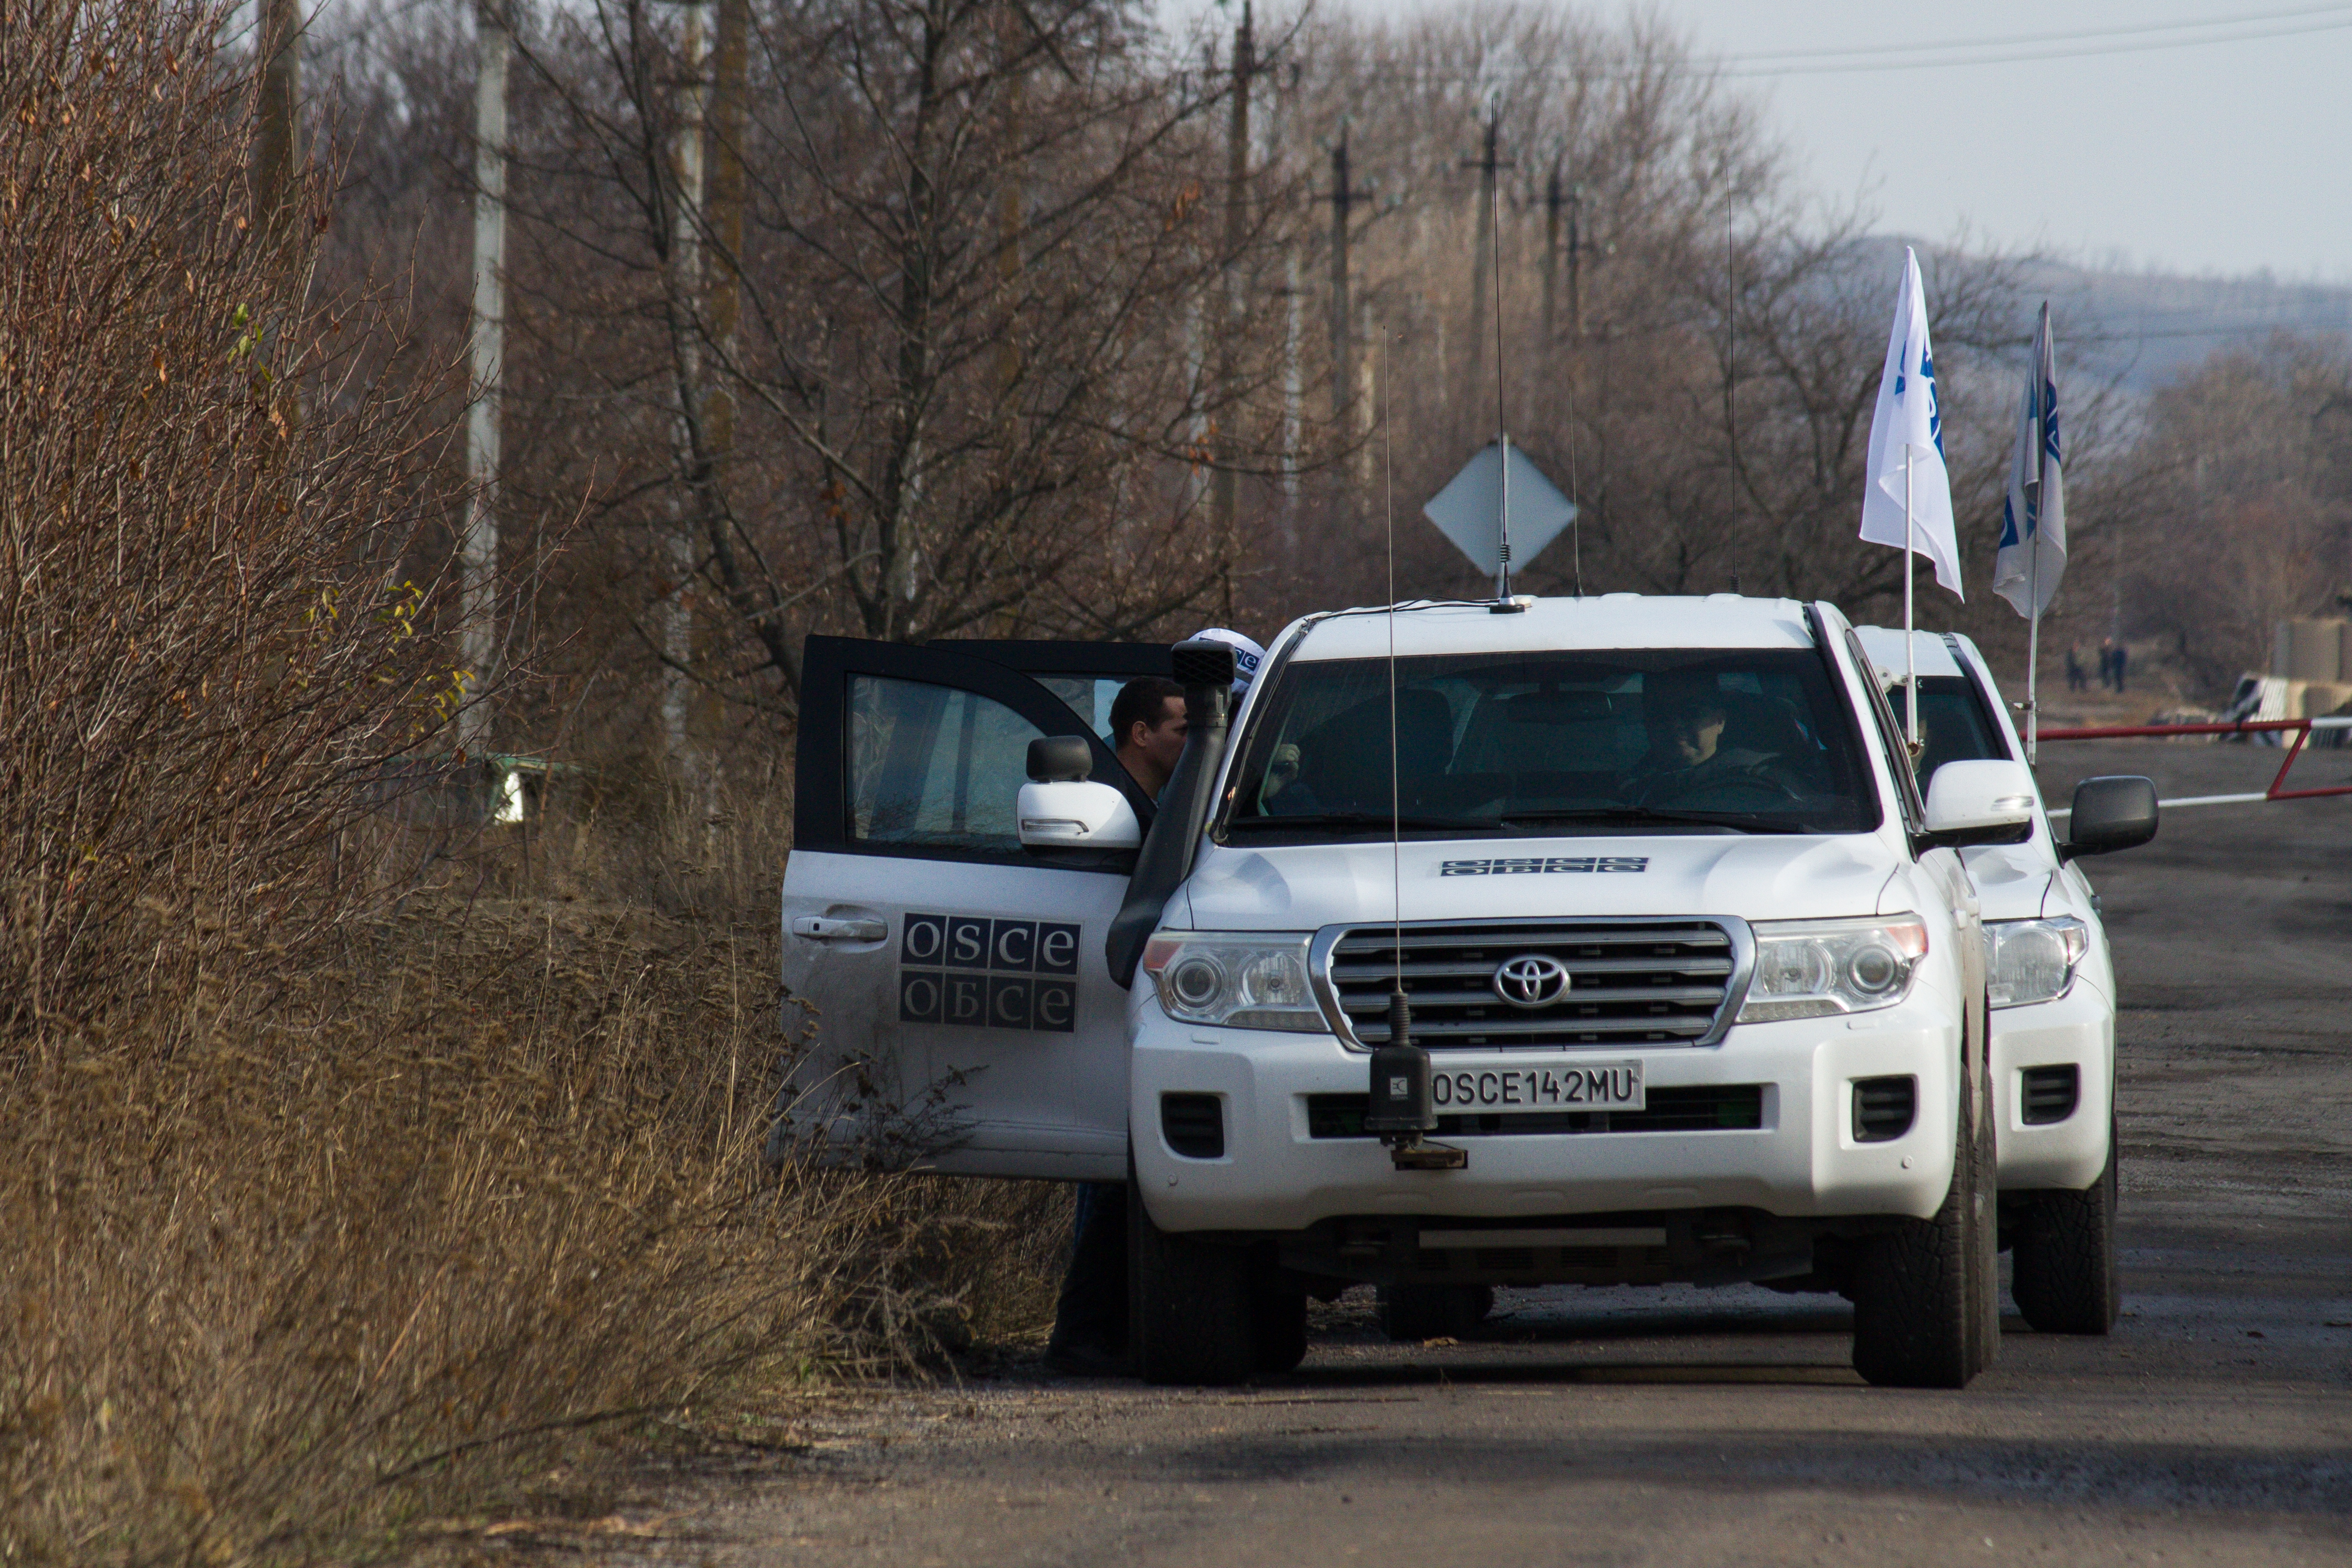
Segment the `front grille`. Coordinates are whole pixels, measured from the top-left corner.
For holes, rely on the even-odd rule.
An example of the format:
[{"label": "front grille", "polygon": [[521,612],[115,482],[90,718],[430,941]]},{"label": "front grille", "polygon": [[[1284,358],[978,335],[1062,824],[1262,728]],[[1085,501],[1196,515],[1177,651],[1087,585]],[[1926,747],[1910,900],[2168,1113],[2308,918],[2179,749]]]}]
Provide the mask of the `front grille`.
[{"label": "front grille", "polygon": [[2022,1075],[2021,1121],[2028,1125],[2042,1125],[2063,1122],[2074,1113],[2079,1097],[2079,1070],[2074,1063],[2024,1069]]},{"label": "front grille", "polygon": [[[1715,922],[1670,920],[1653,922],[1488,922],[1408,925],[1402,930],[1402,979],[1411,1002],[1413,1041],[1431,1050],[1696,1042],[1713,1034],[1725,1009],[1738,954],[1727,929]],[[1393,927],[1352,928],[1340,936],[1323,962],[1328,985],[1358,1043],[1374,1047],[1387,1042],[1388,998],[1400,970]],[[1520,957],[1558,961],[1570,980],[1564,993],[1534,1008],[1508,1002],[1497,989],[1497,972]]]},{"label": "front grille", "polygon": [[1892,1141],[1909,1132],[1916,1115],[1916,1084],[1914,1077],[1902,1076],[1855,1080],[1853,1088],[1853,1135],[1857,1143]]},{"label": "front grille", "polygon": [[[1490,1113],[1438,1116],[1437,1135],[1492,1135],[1759,1130],[1762,1124],[1762,1085],[1735,1084],[1649,1089],[1646,1108],[1641,1111]],[[1307,1095],[1309,1135],[1317,1139],[1369,1137],[1362,1125],[1368,1102],[1367,1094],[1327,1093]]]},{"label": "front grille", "polygon": [[1168,1092],[1161,1095],[1162,1132],[1168,1146],[1179,1155],[1197,1159],[1214,1159],[1223,1157],[1226,1146],[1220,1099],[1213,1094]]}]

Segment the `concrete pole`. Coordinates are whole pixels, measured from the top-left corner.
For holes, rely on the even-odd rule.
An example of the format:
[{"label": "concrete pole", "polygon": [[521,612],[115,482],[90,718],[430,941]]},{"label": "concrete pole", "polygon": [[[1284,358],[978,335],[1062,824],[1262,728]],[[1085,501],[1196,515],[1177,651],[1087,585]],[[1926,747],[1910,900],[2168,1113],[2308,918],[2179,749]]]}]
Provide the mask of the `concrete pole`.
[{"label": "concrete pole", "polygon": [[275,241],[283,242],[288,209],[297,194],[302,156],[299,115],[302,20],[299,0],[261,0],[261,45],[265,53],[252,175],[257,219]]},{"label": "concrete pole", "polygon": [[1226,319],[1220,346],[1215,463],[1212,475],[1212,519],[1221,549],[1235,538],[1238,499],[1240,349],[1247,320],[1248,302],[1240,254],[1247,237],[1251,80],[1255,69],[1251,0],[1245,0],[1234,37],[1223,266]]},{"label": "concrete pole", "polygon": [[[703,270],[699,226],[704,222],[708,51],[710,7],[705,0],[684,5],[678,50],[675,126],[671,162],[675,184],[671,218],[671,288],[679,406],[677,449],[681,480],[698,478],[696,426],[707,411],[701,403],[702,361],[700,342]],[[692,580],[698,556],[696,524],[699,507],[688,482],[677,485],[666,554],[668,591],[661,606],[660,633],[665,659],[662,714],[667,754],[676,767],[689,765],[692,680],[685,672],[693,659]]]},{"label": "concrete pole", "polygon": [[1556,302],[1560,233],[1560,220],[1563,203],[1559,156],[1555,152],[1547,183],[1544,267],[1542,285],[1542,337],[1547,348],[1557,340],[1557,316]]},{"label": "concrete pole", "polygon": [[1286,306],[1283,373],[1284,406],[1281,462],[1281,489],[1286,499],[1285,526],[1286,533],[1292,526],[1291,507],[1297,493],[1297,459],[1301,430],[1302,376],[1301,370],[1302,308],[1301,270],[1297,248],[1294,244],[1286,254]]},{"label": "concrete pole", "polygon": [[1331,267],[1329,323],[1331,375],[1331,416],[1335,424],[1344,418],[1353,396],[1349,300],[1349,223],[1354,193],[1351,182],[1348,125],[1343,119],[1339,137],[1331,151],[1333,225],[1330,247]]},{"label": "concrete pole", "polygon": [[[1480,178],[1474,252],[1474,270],[1466,391],[1472,400],[1483,399],[1483,361],[1486,334],[1487,298],[1498,162],[1499,100],[1490,100],[1482,156],[1476,162]],[[1475,401],[1465,406],[1478,406]]]},{"label": "concrete pole", "polygon": [[482,749],[488,738],[489,711],[479,696],[495,680],[499,651],[498,609],[499,529],[497,512],[501,464],[506,171],[508,131],[507,92],[512,43],[502,0],[477,0],[478,68],[476,102],[470,364],[471,391],[467,432],[468,497],[458,555],[465,699],[457,722],[458,743],[469,753]]}]

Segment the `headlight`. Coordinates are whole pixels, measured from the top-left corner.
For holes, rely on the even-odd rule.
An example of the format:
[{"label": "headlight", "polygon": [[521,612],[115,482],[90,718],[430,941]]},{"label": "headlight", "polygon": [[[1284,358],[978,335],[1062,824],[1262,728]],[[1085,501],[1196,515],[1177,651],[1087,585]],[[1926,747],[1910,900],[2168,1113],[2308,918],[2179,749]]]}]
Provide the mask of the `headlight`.
[{"label": "headlight", "polygon": [[2090,942],[2087,924],[2070,915],[2047,919],[1990,922],[1984,924],[1990,1006],[1998,1009],[2053,999],[2066,993]]},{"label": "headlight", "polygon": [[1755,967],[1738,1022],[1757,1022],[1820,1017],[1882,1009],[1896,1004],[1907,996],[1918,961],[1927,953],[1927,928],[1914,915],[1894,917],[1757,923]]},{"label": "headlight", "polygon": [[1239,1028],[1322,1032],[1329,1027],[1311,996],[1307,979],[1307,933],[1268,934],[1160,932],[1149,938],[1141,967],[1153,978],[1163,1010],[1180,1021]]}]

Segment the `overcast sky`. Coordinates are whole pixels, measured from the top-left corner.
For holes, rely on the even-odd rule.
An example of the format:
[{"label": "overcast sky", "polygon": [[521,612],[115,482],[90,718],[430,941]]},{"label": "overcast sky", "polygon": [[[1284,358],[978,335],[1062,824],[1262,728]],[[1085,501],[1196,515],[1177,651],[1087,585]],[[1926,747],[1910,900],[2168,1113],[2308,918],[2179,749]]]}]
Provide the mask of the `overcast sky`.
[{"label": "overcast sky", "polygon": [[[1995,244],[2044,247],[2085,263],[2352,282],[2352,5],[2253,0],[1654,0],[1654,6],[1763,100],[1809,185],[1829,196],[1865,196],[1884,231],[1949,239],[1964,223]],[[1415,0],[1323,0],[1386,15],[1419,8]],[[1888,69],[1891,59],[1927,57],[1934,64]]]}]

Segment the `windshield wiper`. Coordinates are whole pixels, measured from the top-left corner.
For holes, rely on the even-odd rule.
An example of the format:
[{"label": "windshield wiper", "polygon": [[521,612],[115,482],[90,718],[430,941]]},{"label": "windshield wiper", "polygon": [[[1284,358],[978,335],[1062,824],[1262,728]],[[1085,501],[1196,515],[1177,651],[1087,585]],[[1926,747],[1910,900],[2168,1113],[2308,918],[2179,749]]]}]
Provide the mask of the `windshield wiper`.
[{"label": "windshield wiper", "polygon": [[1227,831],[1300,828],[1333,831],[1389,831],[1392,824],[1399,830],[1496,831],[1500,824],[1496,818],[1462,818],[1405,814],[1396,817],[1385,812],[1342,811],[1233,818],[1226,824]]},{"label": "windshield wiper", "polygon": [[1816,831],[1802,823],[1790,823],[1757,813],[1675,810],[1632,804],[1613,806],[1503,812],[1497,821],[1507,825],[1591,821],[1618,821],[1722,827],[1752,833],[1807,833]]}]

